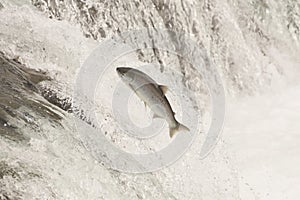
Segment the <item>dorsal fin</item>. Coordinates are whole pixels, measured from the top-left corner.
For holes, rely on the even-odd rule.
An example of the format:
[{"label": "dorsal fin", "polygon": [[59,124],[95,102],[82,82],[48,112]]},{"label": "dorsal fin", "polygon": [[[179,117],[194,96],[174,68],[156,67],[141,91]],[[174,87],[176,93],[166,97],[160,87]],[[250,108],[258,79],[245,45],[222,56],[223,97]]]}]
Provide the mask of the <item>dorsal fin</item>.
[{"label": "dorsal fin", "polygon": [[167,90],[168,92],[168,87],[164,85],[160,85],[158,86],[164,95],[165,93],[166,95]]}]

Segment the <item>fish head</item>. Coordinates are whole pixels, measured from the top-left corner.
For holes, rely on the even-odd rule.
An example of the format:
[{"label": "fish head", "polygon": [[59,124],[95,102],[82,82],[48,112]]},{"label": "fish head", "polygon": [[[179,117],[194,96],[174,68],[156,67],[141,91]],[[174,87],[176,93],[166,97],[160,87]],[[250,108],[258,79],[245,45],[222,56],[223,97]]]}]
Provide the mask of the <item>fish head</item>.
[{"label": "fish head", "polygon": [[134,73],[132,68],[123,67],[119,67],[117,68],[116,69],[116,70],[118,74],[124,82],[129,84],[129,83],[133,82],[135,75],[135,73]]}]

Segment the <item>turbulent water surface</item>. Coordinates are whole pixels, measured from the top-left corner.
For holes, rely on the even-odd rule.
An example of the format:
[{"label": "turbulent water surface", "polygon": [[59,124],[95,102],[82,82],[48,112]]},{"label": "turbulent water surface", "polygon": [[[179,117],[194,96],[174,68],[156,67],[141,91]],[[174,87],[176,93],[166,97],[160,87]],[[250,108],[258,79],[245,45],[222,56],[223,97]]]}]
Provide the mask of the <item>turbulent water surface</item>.
[{"label": "turbulent water surface", "polygon": [[[106,1],[93,1],[75,0],[69,1],[47,0],[0,0],[0,194],[0,199],[221,199],[297,199],[300,189],[299,154],[300,150],[299,127],[300,92],[298,79],[300,70],[300,2],[295,0],[278,1],[272,0],[236,0],[162,1],[158,0]],[[186,153],[176,162],[170,166],[154,172],[141,174],[123,173],[107,167],[105,154],[94,155],[98,147],[88,148],[79,133],[74,119],[78,119],[92,129],[101,130],[110,143],[129,152],[151,152],[169,144],[168,134],[161,134],[148,140],[138,140],[126,134],[119,125],[111,108],[112,90],[119,83],[115,70],[116,66],[144,66],[143,70],[161,84],[170,85],[170,91],[167,96],[180,119],[190,121],[180,115],[179,86],[188,94],[185,103],[191,103],[194,112],[199,114],[198,135]],[[186,58],[195,56],[194,46],[183,46],[188,55],[178,55],[182,50],[178,45],[178,38],[161,31],[167,29],[176,33],[184,33],[207,54],[208,60],[203,59],[204,66],[209,63],[217,69],[226,92],[226,118],[222,135],[213,151],[204,160],[200,153],[211,119],[212,103],[205,79]],[[95,89],[95,101],[88,99],[83,95],[73,95],[76,90],[75,83],[81,68],[99,45],[115,36],[125,39],[124,43],[136,44],[144,46],[112,61]],[[133,122],[138,125],[151,123],[151,114],[137,98],[133,96],[129,100],[129,113]],[[146,29],[145,40],[126,33]],[[164,51],[159,47],[163,44],[173,49],[173,52]],[[151,30],[161,38],[157,41],[153,40]],[[99,63],[105,62],[106,57],[99,57]]]}]

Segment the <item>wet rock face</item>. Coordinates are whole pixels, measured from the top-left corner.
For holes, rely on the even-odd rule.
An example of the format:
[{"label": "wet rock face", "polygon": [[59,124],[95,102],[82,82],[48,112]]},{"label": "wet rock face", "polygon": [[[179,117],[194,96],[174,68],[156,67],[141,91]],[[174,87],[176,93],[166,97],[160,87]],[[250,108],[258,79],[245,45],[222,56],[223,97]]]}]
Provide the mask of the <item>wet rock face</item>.
[{"label": "wet rock face", "polygon": [[41,96],[39,98],[39,91],[36,85],[40,82],[49,79],[44,73],[29,69],[26,68],[16,60],[7,59],[1,52],[0,55],[0,91],[1,95],[0,100],[0,136],[18,143],[25,144],[29,141],[30,136],[21,130],[26,124],[37,132],[41,131],[41,128],[38,122],[40,118],[48,119],[58,125],[61,118],[58,114],[51,110],[51,106],[47,104]]},{"label": "wet rock face", "polygon": [[[38,167],[34,166],[34,163],[29,164],[15,157],[20,157],[19,149],[23,152],[32,150],[32,141],[35,138],[47,138],[44,124],[50,124],[53,128],[62,127],[61,122],[61,113],[52,105],[47,102],[40,94],[37,84],[42,81],[49,80],[49,78],[45,73],[27,68],[16,60],[6,58],[4,54],[0,51],[0,140],[1,151],[0,156],[0,199],[26,199],[29,195],[33,194],[35,189],[28,186],[33,182],[38,182],[45,189],[41,189],[42,193],[55,198],[55,194],[49,189],[43,176]],[[11,152],[8,157],[7,151]]]}]

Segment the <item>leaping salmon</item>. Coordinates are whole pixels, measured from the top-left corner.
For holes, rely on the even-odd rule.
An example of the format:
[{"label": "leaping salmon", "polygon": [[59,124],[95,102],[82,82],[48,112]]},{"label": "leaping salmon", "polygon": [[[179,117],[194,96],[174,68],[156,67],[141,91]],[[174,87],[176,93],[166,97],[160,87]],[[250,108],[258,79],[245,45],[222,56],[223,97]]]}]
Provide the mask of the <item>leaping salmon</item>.
[{"label": "leaping salmon", "polygon": [[171,138],[173,137],[176,132],[181,131],[190,131],[187,127],[179,123],[175,118],[174,113],[168,100],[165,95],[167,91],[167,87],[162,85],[158,85],[153,79],[143,72],[136,69],[124,67],[118,67],[116,70],[120,77],[122,81],[130,87],[144,103],[150,107],[154,114],[153,118],[162,118],[166,120],[169,126],[169,134]]}]

